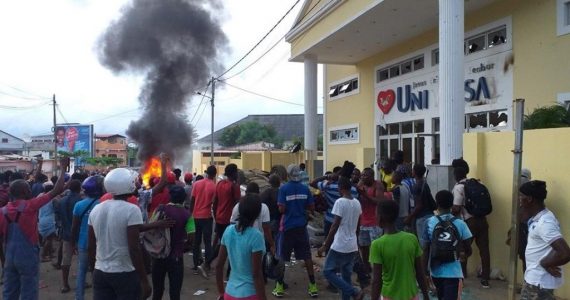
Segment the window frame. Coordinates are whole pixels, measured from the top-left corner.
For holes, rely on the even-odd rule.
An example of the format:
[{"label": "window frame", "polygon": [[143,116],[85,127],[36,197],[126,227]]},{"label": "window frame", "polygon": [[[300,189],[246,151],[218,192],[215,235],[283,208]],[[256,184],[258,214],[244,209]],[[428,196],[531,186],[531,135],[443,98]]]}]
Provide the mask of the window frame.
[{"label": "window frame", "polygon": [[570,34],[570,0],[557,0],[557,8],[556,6],[557,14],[557,36],[562,36],[568,34]]},{"label": "window frame", "polygon": [[[333,145],[355,144],[359,144],[360,142],[360,135],[361,137],[360,127],[359,123],[355,123],[353,124],[349,124],[338,126],[328,128],[328,132],[327,137],[328,144]],[[331,134],[335,131],[352,130],[354,129],[358,130],[357,131],[357,138],[353,139],[343,140],[332,140],[331,138]]]},{"label": "window frame", "polygon": [[[327,96],[329,101],[333,101],[354,95],[360,93],[360,78],[359,74],[355,74],[344,78],[340,80],[329,83],[328,88],[328,94]],[[341,91],[342,87],[348,85],[346,89]],[[350,90],[346,93],[345,90]],[[334,92],[330,92],[334,90]],[[356,86],[356,88],[353,87]]]}]

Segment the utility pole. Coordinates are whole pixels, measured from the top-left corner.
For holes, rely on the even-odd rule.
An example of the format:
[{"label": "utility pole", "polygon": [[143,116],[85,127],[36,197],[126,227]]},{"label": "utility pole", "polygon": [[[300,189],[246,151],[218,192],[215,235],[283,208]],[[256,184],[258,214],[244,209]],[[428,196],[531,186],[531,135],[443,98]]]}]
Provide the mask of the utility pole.
[{"label": "utility pole", "polygon": [[54,153],[52,167],[52,171],[53,175],[55,175],[56,167],[57,146],[57,137],[56,118],[56,97],[54,93],[52,102],[53,108],[53,125],[54,145]]},{"label": "utility pole", "polygon": [[215,83],[216,79],[212,76],[211,83],[212,87],[211,106],[211,142],[210,161],[210,165],[214,165],[214,107],[215,87]]}]

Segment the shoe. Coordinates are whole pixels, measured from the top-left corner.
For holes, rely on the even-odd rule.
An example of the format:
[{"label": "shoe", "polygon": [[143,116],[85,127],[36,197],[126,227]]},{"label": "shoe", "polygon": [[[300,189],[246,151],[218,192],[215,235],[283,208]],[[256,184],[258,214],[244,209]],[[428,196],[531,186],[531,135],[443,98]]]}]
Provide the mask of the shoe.
[{"label": "shoe", "polygon": [[489,281],[487,280],[481,280],[480,282],[482,287],[485,289],[489,289],[490,287]]},{"label": "shoe", "polygon": [[276,285],[273,291],[272,292],[273,295],[278,298],[282,298],[284,294],[284,287],[282,283],[276,282]]},{"label": "shoe", "polygon": [[310,297],[314,298],[318,297],[318,289],[316,283],[309,283],[308,293],[310,296]]},{"label": "shoe", "polygon": [[208,279],[209,278],[206,266],[202,265],[198,266],[197,268],[200,273],[200,275],[206,279]]}]

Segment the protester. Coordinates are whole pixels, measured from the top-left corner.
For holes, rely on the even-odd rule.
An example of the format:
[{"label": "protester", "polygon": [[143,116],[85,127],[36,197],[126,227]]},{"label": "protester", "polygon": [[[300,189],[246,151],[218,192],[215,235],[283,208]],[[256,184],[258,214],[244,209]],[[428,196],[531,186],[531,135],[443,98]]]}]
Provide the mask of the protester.
[{"label": "protester", "polygon": [[471,252],[470,240],[472,236],[466,223],[462,220],[454,217],[451,213],[454,198],[452,193],[446,190],[441,190],[436,195],[436,199],[438,214],[428,219],[426,223],[426,230],[422,233],[424,236],[423,240],[427,241],[424,251],[424,260],[425,266],[429,271],[437,291],[437,297],[441,300],[457,300],[461,294],[461,282],[463,278],[463,274],[459,258],[460,249],[467,253]]},{"label": "protester", "polygon": [[279,188],[281,184],[281,180],[279,176],[275,174],[271,174],[268,179],[270,187],[265,190],[260,194],[260,198],[263,204],[264,204],[268,207],[270,215],[270,224],[272,235],[272,239],[276,240],[279,229],[279,224],[281,217],[278,206],[277,201],[278,196]]},{"label": "protester", "polygon": [[563,283],[563,272],[561,267],[570,261],[570,249],[561,232],[560,225],[554,214],[545,206],[545,200],[547,196],[546,182],[538,180],[532,180],[520,186],[519,191],[519,203],[522,209],[527,212],[530,218],[528,221],[529,227],[528,242],[525,254],[527,268],[524,275],[525,282],[521,294],[521,300],[532,300],[536,299],[547,300],[555,299],[554,294],[554,290],[560,287]]},{"label": "protester", "polygon": [[[481,279],[480,283],[483,288],[490,288],[489,280],[490,278],[490,261],[489,238],[489,228],[487,220],[485,216],[480,217],[476,217],[470,214],[465,207],[466,201],[465,183],[467,182],[467,175],[469,172],[469,167],[467,162],[462,159],[457,159],[452,162],[452,166],[454,167],[454,175],[456,183],[453,189],[454,201],[453,211],[454,215],[461,217],[467,224],[473,236],[473,238],[479,250],[482,268]],[[466,256],[462,263],[463,272],[465,277],[467,276],[467,263],[468,257]]]},{"label": "protester", "polygon": [[[265,300],[266,298],[262,268],[262,257],[265,250],[265,246],[262,235],[259,231],[252,228],[261,211],[261,203],[258,196],[251,194],[244,197],[239,208],[239,217],[236,225],[231,225],[226,229],[222,238],[219,254],[219,258],[216,269],[216,281],[219,295],[218,300],[236,300],[240,299],[255,300]],[[232,269],[226,286],[224,286],[223,275],[223,268],[228,257]]]},{"label": "protester", "polygon": [[416,231],[421,247],[425,247],[427,242],[423,238],[423,233],[425,229],[427,219],[434,215],[434,211],[437,207],[432,195],[431,190],[424,177],[426,170],[425,166],[420,164],[415,164],[412,170],[412,174],[415,180],[415,183],[411,191],[415,201],[415,209],[408,215],[404,221],[404,225],[411,226],[414,219],[416,223]]},{"label": "protester", "polygon": [[[351,190],[352,185],[349,179],[341,177],[338,182],[339,189],[342,196],[335,203],[332,212],[335,217],[334,221],[324,243],[318,252],[321,253],[328,252],[324,266],[323,272],[329,283],[341,290],[343,300],[352,298],[361,300],[365,294],[352,286],[351,276],[355,260],[358,255],[357,232],[359,219],[362,212],[361,204],[357,200],[352,197]],[[340,270],[341,276],[337,276],[337,270]]]},{"label": "protester", "polygon": [[[57,239],[57,232],[55,216],[54,202],[53,199],[40,208],[38,214],[38,231],[42,240],[41,258],[43,262],[49,262],[54,258],[57,252],[54,248],[54,243]],[[35,196],[40,196],[52,190],[53,189],[53,185],[51,181],[47,181],[42,184],[44,190]],[[58,270],[61,266],[56,263],[54,265]]]},{"label": "protester", "polygon": [[[37,198],[32,198],[32,192],[27,182],[20,179],[10,183],[10,196],[13,200],[3,207],[0,216],[0,227],[5,243],[5,253],[6,259],[4,269],[3,299],[8,300],[27,299],[38,299],[39,275],[39,254],[37,225],[38,221],[37,217],[39,209],[53,198],[62,192],[64,187],[64,176],[60,176],[53,189],[49,192]],[[66,170],[69,164],[69,159],[60,159],[60,170]]]},{"label": "protester", "polygon": [[386,190],[391,192],[394,187],[392,177],[397,166],[396,162],[395,161],[391,159],[386,159],[382,164],[380,171],[380,175],[381,181],[385,183],[387,188]]},{"label": "protester", "polygon": [[[192,212],[196,228],[193,253],[193,259],[195,270],[195,274],[198,274],[198,267],[204,262],[211,261],[213,254],[211,241],[212,237],[213,218],[212,217],[212,201],[216,192],[216,186],[215,179],[217,172],[216,166],[208,166],[206,173],[208,178],[196,182],[193,187],[190,208]],[[201,245],[202,241],[204,242],[205,254],[205,258],[201,262]]]},{"label": "protester", "polygon": [[184,205],[188,210],[190,207],[191,193],[192,191],[193,177],[192,173],[186,173],[184,176],[184,181],[185,185],[184,188],[186,192],[187,196],[187,198],[185,201]]},{"label": "protester", "polygon": [[359,184],[361,177],[362,173],[359,168],[354,168],[354,169],[350,177],[350,181],[353,186],[357,186]]},{"label": "protester", "polygon": [[171,300],[179,300],[184,276],[184,264],[183,260],[184,252],[184,248],[187,237],[191,230],[190,215],[189,211],[184,208],[183,204],[186,198],[186,193],[183,187],[176,185],[169,187],[170,203],[166,205],[158,207],[158,211],[162,210],[167,218],[175,221],[175,225],[170,230],[170,239],[171,249],[167,258],[154,258],[152,264],[152,277],[153,291],[152,300],[158,300],[162,299],[164,288],[164,283],[166,275],[168,274],[169,290],[169,295]]},{"label": "protester", "polygon": [[307,186],[309,186],[310,181],[309,176],[306,170],[306,166],[305,163],[300,163],[299,165],[300,171],[301,183],[302,183]]},{"label": "protester", "polygon": [[73,211],[74,207],[79,200],[81,200],[81,181],[74,179],[69,182],[68,186],[70,193],[61,199],[58,206],[59,213],[58,214],[61,219],[61,233],[60,238],[62,241],[62,260],[61,264],[62,278],[62,283],[61,293],[67,293],[71,290],[69,284],[69,273],[73,254],[72,239],[72,232]]},{"label": "protester", "polygon": [[393,199],[398,204],[400,208],[398,218],[396,222],[396,226],[398,230],[402,231],[403,230],[410,231],[410,227],[404,224],[405,219],[409,216],[410,212],[410,198],[411,192],[407,185],[402,184],[402,174],[398,172],[394,172],[391,177],[393,187],[392,191]]},{"label": "protester", "polygon": [[86,284],[86,277],[88,270],[88,221],[89,215],[93,208],[99,204],[99,199],[104,193],[104,188],[103,184],[104,180],[103,176],[97,175],[87,178],[82,184],[83,193],[87,197],[76,203],[73,209],[72,234],[72,248],[78,250],[78,264],[77,279],[75,297],[76,300],[84,300],[84,289],[92,285]]},{"label": "protester", "polygon": [[417,238],[413,234],[397,230],[395,225],[399,212],[399,206],[393,201],[382,201],[378,206],[377,212],[379,225],[384,231],[384,234],[373,242],[370,251],[370,262],[373,266],[372,293],[371,299],[375,300],[379,300],[381,295],[385,300],[392,299],[396,299],[400,300],[407,299],[418,299],[418,284],[424,299],[429,299],[422,261],[422,252]]},{"label": "protester", "polygon": [[[304,211],[307,209],[312,213],[314,212],[314,201],[311,193],[308,187],[302,184],[299,172],[300,170],[298,166],[292,164],[287,167],[289,182],[280,187],[278,195],[278,203],[280,212],[283,214],[282,224],[283,228],[279,243],[279,251],[278,255],[282,260],[286,262],[290,261],[292,252],[294,250],[296,260],[304,260],[309,279],[308,293],[312,297],[318,297],[318,290],[315,279],[308,232],[306,227],[307,223],[307,218]],[[284,278],[279,278],[273,291],[273,295],[277,297],[283,297],[284,293]]]},{"label": "protester", "polygon": [[[362,210],[362,214],[360,218],[360,223],[358,239],[358,245],[360,250],[360,254],[363,259],[364,273],[369,274],[371,273],[371,266],[368,260],[371,243],[383,233],[377,222],[377,206],[384,198],[384,188],[381,182],[374,180],[374,171],[370,168],[365,168],[362,172],[361,178],[357,185],[357,189],[359,196],[359,200]],[[365,280],[369,281],[369,277]]]},{"label": "protester", "polygon": [[185,183],[180,180],[182,173],[181,169],[177,168],[172,171],[174,173],[175,177],[175,183],[177,186],[184,187],[185,185]]}]

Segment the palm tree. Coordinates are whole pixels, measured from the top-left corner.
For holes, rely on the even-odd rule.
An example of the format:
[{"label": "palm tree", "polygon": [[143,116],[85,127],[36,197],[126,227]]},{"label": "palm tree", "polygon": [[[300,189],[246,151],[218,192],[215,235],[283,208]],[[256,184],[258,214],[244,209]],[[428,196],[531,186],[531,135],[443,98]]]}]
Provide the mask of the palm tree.
[{"label": "palm tree", "polygon": [[547,107],[540,107],[536,109],[530,114],[524,116],[524,129],[536,129],[549,128],[570,127],[570,110],[561,105],[558,104]]}]

